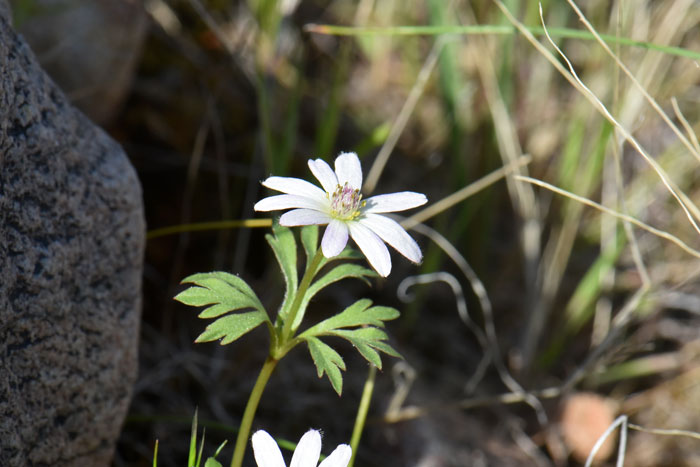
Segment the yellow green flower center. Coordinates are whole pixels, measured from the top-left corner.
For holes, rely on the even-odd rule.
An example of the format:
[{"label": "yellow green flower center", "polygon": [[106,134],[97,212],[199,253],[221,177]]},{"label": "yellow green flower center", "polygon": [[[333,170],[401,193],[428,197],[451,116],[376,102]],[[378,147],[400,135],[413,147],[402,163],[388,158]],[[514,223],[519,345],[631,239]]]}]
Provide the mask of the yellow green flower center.
[{"label": "yellow green flower center", "polygon": [[346,183],[342,186],[338,184],[335,190],[330,197],[331,207],[331,215],[335,218],[343,220],[352,220],[356,218],[360,215],[360,208],[366,205],[366,201],[362,201],[362,196],[359,189],[354,189]]}]

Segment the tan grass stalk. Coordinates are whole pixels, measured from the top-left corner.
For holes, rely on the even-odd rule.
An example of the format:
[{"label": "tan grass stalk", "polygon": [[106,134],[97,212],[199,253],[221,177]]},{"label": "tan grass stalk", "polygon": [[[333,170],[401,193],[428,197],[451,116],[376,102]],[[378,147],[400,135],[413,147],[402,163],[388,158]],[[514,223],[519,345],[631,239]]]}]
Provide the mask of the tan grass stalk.
[{"label": "tan grass stalk", "polygon": [[506,17],[532,44],[568,81],[588,99],[601,114],[617,128],[623,136],[642,156],[657,174],[664,185],[681,207],[684,213],[697,233],[700,234],[700,228],[682,198],[674,187],[667,174],[642,146],[620,122],[612,116],[605,106],[595,95],[578,77],[573,67],[568,59],[552,40],[545,28],[546,36],[552,45],[567,63],[569,70],[567,71],[551,53],[514,17],[500,0],[494,0]]},{"label": "tan grass stalk", "polygon": [[694,249],[677,237],[667,232],[651,226],[629,215],[621,213],[606,207],[589,199],[567,191],[543,181],[529,177],[520,176],[516,176],[516,179],[545,188],[553,192],[567,197],[624,221],[628,222],[658,237],[669,241],[675,244],[689,254],[700,259],[700,251]]},{"label": "tan grass stalk", "polygon": [[461,202],[473,195],[502,179],[508,175],[518,170],[519,167],[529,164],[532,159],[530,156],[526,155],[520,157],[515,161],[496,170],[449,195],[421,210],[401,222],[402,226],[407,229],[410,229],[416,225],[422,223],[431,218]]},{"label": "tan grass stalk", "polygon": [[382,146],[366,178],[362,192],[368,195],[373,192],[386,164],[418,101],[422,95],[426,85],[436,65],[445,41],[447,40],[445,36],[439,36],[435,42],[419,73],[413,86],[405,102],[392,126],[386,141]]},{"label": "tan grass stalk", "polygon": [[581,21],[596,39],[601,46],[616,63],[619,69],[623,71],[647,101],[650,105],[676,135],[683,144],[696,159],[700,163],[700,151],[688,139],[681,131],[676,124],[673,123],[657,102],[637,79],[634,75],[600,36],[590,23],[586,17],[573,0],[567,0]]}]

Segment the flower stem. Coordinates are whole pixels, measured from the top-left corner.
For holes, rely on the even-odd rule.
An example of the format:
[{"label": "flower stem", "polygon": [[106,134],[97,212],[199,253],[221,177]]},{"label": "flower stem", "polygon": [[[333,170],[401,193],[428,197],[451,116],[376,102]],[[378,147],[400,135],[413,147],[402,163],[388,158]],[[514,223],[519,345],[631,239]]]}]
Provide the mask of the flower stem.
[{"label": "flower stem", "polygon": [[248,400],[239,429],[234,451],[234,455],[231,462],[231,467],[241,467],[243,460],[252,424],[257,407],[265,387],[270,377],[278,362],[278,360],[268,356],[259,374]]},{"label": "flower stem", "polygon": [[303,299],[306,292],[318,270],[324,257],[321,248],[319,247],[309,266],[308,266],[299,286],[294,299],[285,320],[281,335],[282,337],[279,343],[280,347],[283,347],[290,338],[292,333],[292,326],[300,308]]},{"label": "flower stem", "polygon": [[274,369],[279,361],[295,344],[289,342],[293,331],[292,325],[299,311],[304,296],[322,262],[323,256],[321,249],[319,248],[305,272],[288,313],[281,333],[277,339],[272,339],[270,353],[259,374],[246,406],[239,430],[234,450],[234,454],[230,467],[241,467],[256,410],[265,387]]},{"label": "flower stem", "polygon": [[350,444],[352,451],[352,456],[347,467],[353,467],[358,447],[367,416],[374,388],[377,369],[375,365],[370,364],[369,371],[364,387],[357,413]]}]

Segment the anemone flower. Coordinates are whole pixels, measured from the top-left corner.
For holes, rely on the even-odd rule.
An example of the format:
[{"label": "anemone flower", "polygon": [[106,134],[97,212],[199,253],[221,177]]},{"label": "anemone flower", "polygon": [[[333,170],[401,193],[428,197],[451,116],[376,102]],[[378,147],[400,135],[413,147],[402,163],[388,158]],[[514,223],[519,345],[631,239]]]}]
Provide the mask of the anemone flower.
[{"label": "anemone flower", "polygon": [[[271,436],[265,430],[258,430],[252,437],[252,442],[255,459],[258,467],[286,467],[282,454],[277,444]],[[321,436],[318,430],[309,430],[300,440],[294,452],[291,462],[290,467],[317,467],[321,449]],[[350,446],[341,443],[318,467],[347,467],[352,453]]]},{"label": "anemone flower", "polygon": [[323,189],[307,181],[295,178],[272,176],[261,183],[266,187],[284,193],[262,199],[253,206],[256,211],[270,211],[291,209],[280,217],[279,223],[284,226],[327,225],[321,244],[322,253],[327,259],[336,256],[346,247],[349,236],[353,239],[371,265],[381,276],[387,277],[391,270],[391,259],[385,242],[414,263],[419,263],[423,257],[418,245],[396,221],[381,214],[406,210],[420,206],[427,202],[425,195],[409,191],[373,196],[364,200],[360,191],[363,178],[361,164],[356,153],[342,153],[335,159],[335,171],[322,159],[308,160],[308,166],[321,185]]}]

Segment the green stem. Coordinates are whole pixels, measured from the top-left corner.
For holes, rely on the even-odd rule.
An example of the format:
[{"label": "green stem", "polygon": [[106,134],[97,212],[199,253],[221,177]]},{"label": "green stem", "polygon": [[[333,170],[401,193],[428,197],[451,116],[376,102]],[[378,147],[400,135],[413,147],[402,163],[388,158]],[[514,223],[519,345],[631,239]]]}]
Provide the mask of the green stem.
[{"label": "green stem", "polygon": [[270,377],[278,362],[278,360],[268,356],[259,374],[248,400],[240,426],[235,446],[233,458],[231,462],[231,467],[241,467],[243,460],[252,424],[256,410],[265,387]]},{"label": "green stem", "polygon": [[[302,279],[293,302],[286,317],[281,335],[281,339],[279,343],[279,348],[284,348],[292,333],[292,326],[299,311],[302,302],[307,290],[310,285],[313,278],[318,271],[318,270],[323,258],[324,258],[320,247],[311,261],[311,263],[306,269],[306,271]],[[276,357],[281,358],[281,356]]]},{"label": "green stem", "polygon": [[374,388],[377,370],[375,365],[370,364],[369,373],[365,383],[358,410],[352,435],[350,444],[352,451],[352,456],[348,465],[348,467],[353,467],[358,447],[366,420]]},{"label": "green stem", "polygon": [[241,228],[269,227],[273,224],[271,219],[244,219],[242,220],[231,220],[183,224],[165,227],[148,231],[146,236],[147,240],[169,235],[187,232]]}]

